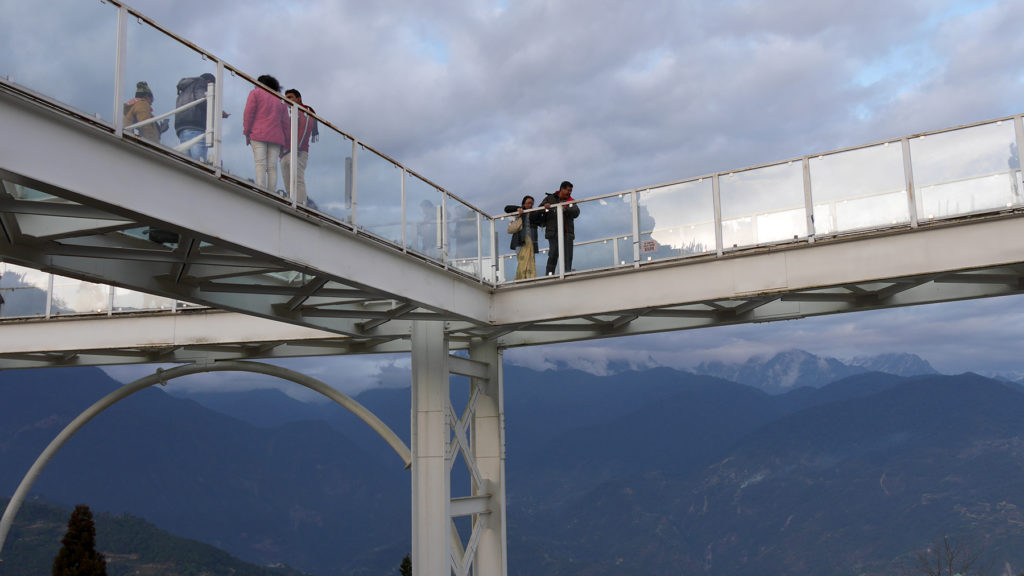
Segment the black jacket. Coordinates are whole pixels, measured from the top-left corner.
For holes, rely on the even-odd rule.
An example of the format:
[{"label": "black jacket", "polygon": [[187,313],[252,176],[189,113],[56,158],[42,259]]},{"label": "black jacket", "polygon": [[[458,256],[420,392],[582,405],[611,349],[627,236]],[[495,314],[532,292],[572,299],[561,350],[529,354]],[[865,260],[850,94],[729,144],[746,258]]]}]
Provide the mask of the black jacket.
[{"label": "black jacket", "polygon": [[[556,238],[557,234],[557,211],[554,207],[554,205],[562,202],[556,192],[548,195],[541,201],[541,205],[546,203],[552,205],[551,209],[545,212],[538,212],[542,217],[545,228],[545,237],[549,239]],[[570,239],[574,238],[574,221],[580,214],[578,203],[574,202],[563,208],[563,222],[565,235]]]},{"label": "black jacket", "polygon": [[[177,85],[176,107],[204,98],[206,94],[208,83],[212,82],[214,78],[209,73],[198,77],[182,78]],[[175,114],[174,118],[175,130],[178,135],[185,129],[191,129],[205,131],[207,122],[207,107],[204,103]]]},{"label": "black jacket", "polygon": [[[525,243],[525,236],[528,230],[532,241],[534,253],[539,252],[539,246],[537,232],[537,227],[542,224],[542,218],[543,212],[537,211],[538,212],[525,213],[519,217],[523,219],[523,228],[518,232],[511,234],[510,249],[516,250]],[[508,205],[503,209],[507,213],[514,213],[521,207],[516,205]],[[503,220],[507,224],[511,220]]]}]

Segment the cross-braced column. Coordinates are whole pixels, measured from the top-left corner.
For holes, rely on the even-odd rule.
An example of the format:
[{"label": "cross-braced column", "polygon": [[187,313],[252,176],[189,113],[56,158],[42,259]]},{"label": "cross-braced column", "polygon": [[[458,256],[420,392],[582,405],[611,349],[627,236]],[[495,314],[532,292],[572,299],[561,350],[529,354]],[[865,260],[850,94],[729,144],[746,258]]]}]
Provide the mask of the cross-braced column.
[{"label": "cross-braced column", "polygon": [[[469,359],[449,355],[442,325],[417,321],[414,325],[412,342],[413,354],[412,460],[413,472],[413,569],[416,576],[469,576],[504,576],[507,572],[504,472],[504,432],[500,353],[494,343],[472,345]],[[467,403],[460,415],[450,401],[449,374],[470,377],[470,391]],[[470,480],[471,494],[453,498],[451,492],[451,473],[460,454]],[[453,521],[458,517],[471,517],[471,529],[468,541],[463,541]]]}]

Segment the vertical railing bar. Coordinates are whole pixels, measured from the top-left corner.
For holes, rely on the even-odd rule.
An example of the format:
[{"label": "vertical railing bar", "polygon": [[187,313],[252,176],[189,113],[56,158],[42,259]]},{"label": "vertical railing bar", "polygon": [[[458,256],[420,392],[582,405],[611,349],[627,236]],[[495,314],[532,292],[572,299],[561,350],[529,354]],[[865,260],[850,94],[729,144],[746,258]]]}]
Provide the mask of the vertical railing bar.
[{"label": "vertical railing bar", "polygon": [[127,28],[128,11],[126,5],[118,5],[118,11],[115,68],[114,97],[113,105],[115,134],[119,138],[123,136],[124,122],[124,115],[121,108],[121,94],[123,93],[126,75],[127,39],[126,34]]},{"label": "vertical railing bar", "polygon": [[45,318],[47,319],[51,318],[54,286],[54,274],[49,274],[47,289],[47,296],[45,308]]},{"label": "vertical railing bar", "polygon": [[351,181],[351,221],[354,233],[358,228],[357,212],[358,202],[358,162],[357,149],[359,145],[358,140],[352,139],[352,152],[351,171],[350,175]]},{"label": "vertical railing bar", "polygon": [[919,224],[919,218],[917,204],[916,192],[913,175],[911,147],[910,149],[909,138],[905,137],[901,138],[901,144],[907,193],[907,198],[910,220],[910,224],[912,228],[917,228]]},{"label": "vertical railing bar", "polygon": [[815,236],[816,232],[815,228],[813,208],[812,187],[809,164],[809,158],[805,156],[802,160],[803,182],[803,189],[805,205],[806,227],[808,241],[812,243],[815,241]]},{"label": "vertical railing bar", "polygon": [[[1016,142],[1018,167],[1017,171],[1024,179],[1024,122],[1021,115],[1016,115],[1013,120],[1014,122]],[[1019,203],[1024,195],[1024,190],[1017,189],[1017,172],[1012,175],[1014,182],[1014,187],[1017,192],[1014,199],[1014,203]]]},{"label": "vertical railing bar", "polygon": [[495,219],[489,217],[490,239],[490,244],[491,266],[492,273],[491,284],[496,286],[498,283],[498,254],[497,245],[498,239],[495,224]]},{"label": "vertical railing bar", "polygon": [[[289,108],[290,135],[289,140],[289,164],[288,185],[291,204],[293,208],[297,208],[299,200],[299,195],[297,186],[298,180],[298,140],[299,136],[298,132],[300,107],[296,104],[285,101]],[[310,121],[307,116],[306,123]]]},{"label": "vertical railing bar", "polygon": [[[638,191],[634,189],[631,193],[632,231],[633,237],[633,264],[634,268],[639,268],[641,258],[640,243],[639,208],[639,204]],[[616,240],[616,253],[618,246]],[[618,257],[615,262],[618,263]]]},{"label": "vertical railing bar", "polygon": [[446,269],[449,267],[448,243],[449,239],[446,233],[448,212],[447,206],[448,194],[442,191],[441,202],[435,219],[437,223],[436,238],[435,240],[441,252],[441,261]]},{"label": "vertical railing bar", "polygon": [[715,227],[716,249],[717,254],[720,258],[724,253],[723,246],[723,231],[722,216],[720,196],[720,189],[719,174],[712,175],[712,185]]},{"label": "vertical railing bar", "polygon": [[108,285],[108,307],[107,316],[112,316],[114,309],[114,301],[115,287],[111,285]]},{"label": "vertical railing bar", "polygon": [[479,212],[475,212],[476,216],[477,242],[477,249],[478,259],[477,274],[482,284],[484,279],[483,264],[483,256],[482,251],[483,245],[482,238],[482,226],[481,215]]},{"label": "vertical railing bar", "polygon": [[403,167],[401,167],[401,241],[403,252],[408,252],[407,231],[406,233],[407,221],[407,203],[406,190],[407,170]]},{"label": "vertical railing bar", "polygon": [[565,248],[564,219],[563,204],[560,203],[556,208],[557,236],[557,245],[559,250],[558,261],[558,274],[560,279],[564,279],[565,273],[565,261],[566,259]]},{"label": "vertical railing bar", "polygon": [[224,72],[225,68],[222,61],[217,60],[215,87],[214,88],[214,109],[212,142],[213,146],[212,153],[212,160],[216,175],[219,179],[222,175],[222,161],[221,161],[223,141],[223,118],[224,112],[223,101]]}]

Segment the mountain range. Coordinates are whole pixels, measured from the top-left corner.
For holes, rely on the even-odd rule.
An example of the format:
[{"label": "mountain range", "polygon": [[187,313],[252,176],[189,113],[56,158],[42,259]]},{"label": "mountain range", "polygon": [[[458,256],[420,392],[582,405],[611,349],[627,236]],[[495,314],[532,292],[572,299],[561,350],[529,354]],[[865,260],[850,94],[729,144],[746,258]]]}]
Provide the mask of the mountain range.
[{"label": "mountain range", "polygon": [[[541,371],[505,366],[509,545],[510,574],[892,574],[915,552],[948,535],[978,543],[997,566],[1024,567],[1024,486],[1015,480],[1024,472],[1024,392],[1020,387],[972,374],[905,376],[864,371],[869,362],[833,363],[808,355],[793,363],[779,357],[774,366],[798,367],[800,375],[780,394],[712,375],[657,368],[598,376],[574,370]],[[389,574],[409,549],[409,479],[398,458],[359,421],[333,404],[301,403],[275,390],[168,394],[153,388],[132,397],[91,422],[50,464],[32,494],[58,504],[90,503],[94,510],[138,515],[175,534],[214,544],[243,559],[262,564],[284,563],[314,574]],[[0,494],[10,493],[37,453],[74,414],[117,385],[95,368],[0,372]],[[408,440],[410,390],[393,388],[364,391],[357,399]],[[808,380],[808,365],[822,367],[811,387],[796,384]],[[892,357],[888,366],[914,366],[910,357]],[[859,369],[843,376],[841,365]]]}]

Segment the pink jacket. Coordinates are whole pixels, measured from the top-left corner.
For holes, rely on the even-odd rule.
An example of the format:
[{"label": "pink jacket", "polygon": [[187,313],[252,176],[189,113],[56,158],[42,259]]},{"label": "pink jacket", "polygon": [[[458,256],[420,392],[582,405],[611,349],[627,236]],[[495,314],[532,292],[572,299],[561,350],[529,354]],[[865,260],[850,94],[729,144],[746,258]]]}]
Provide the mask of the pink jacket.
[{"label": "pink jacket", "polygon": [[245,108],[243,120],[243,133],[248,139],[286,146],[289,127],[289,120],[286,106],[279,98],[260,88],[254,88],[249,94]]},{"label": "pink jacket", "polygon": [[[316,119],[302,111],[307,109],[311,114],[316,112],[310,107],[302,105],[296,105],[296,108],[300,110],[298,121],[298,146],[300,152],[308,152],[311,138],[313,142],[317,142],[319,137],[318,124]],[[288,152],[290,145],[290,121],[286,131],[286,142],[282,151],[282,155]]]}]

